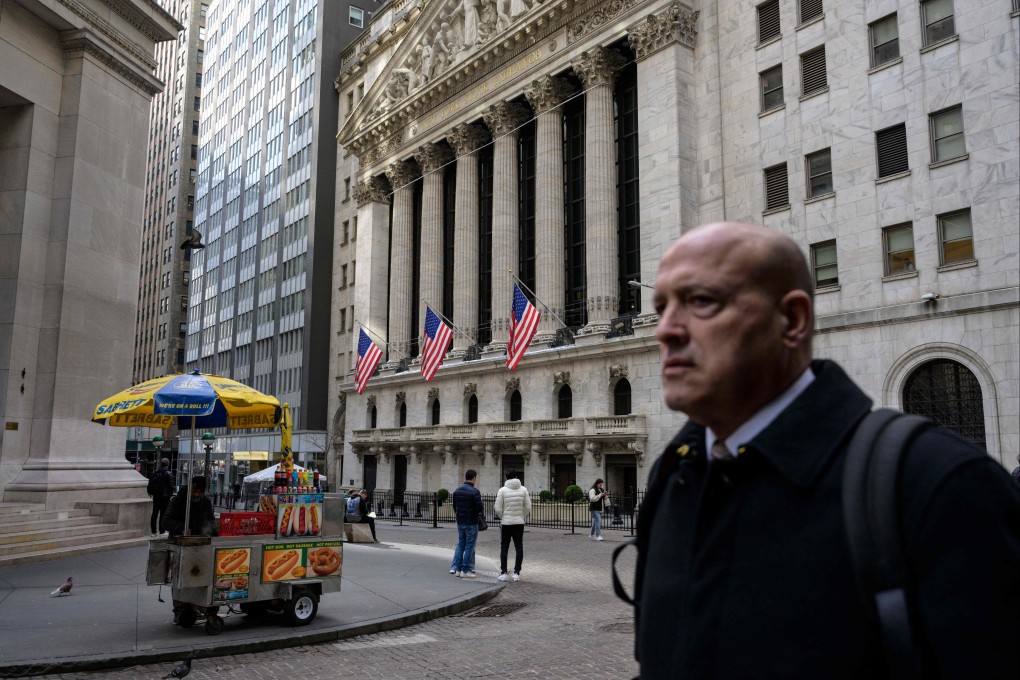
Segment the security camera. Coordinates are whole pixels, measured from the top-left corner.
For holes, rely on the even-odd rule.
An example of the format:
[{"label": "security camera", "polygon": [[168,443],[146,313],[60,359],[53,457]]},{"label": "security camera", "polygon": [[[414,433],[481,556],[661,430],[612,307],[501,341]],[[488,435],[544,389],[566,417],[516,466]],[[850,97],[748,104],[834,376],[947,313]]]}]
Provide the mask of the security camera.
[{"label": "security camera", "polygon": [[932,303],[936,301],[938,297],[938,293],[928,292],[921,295],[921,300],[926,303]]}]

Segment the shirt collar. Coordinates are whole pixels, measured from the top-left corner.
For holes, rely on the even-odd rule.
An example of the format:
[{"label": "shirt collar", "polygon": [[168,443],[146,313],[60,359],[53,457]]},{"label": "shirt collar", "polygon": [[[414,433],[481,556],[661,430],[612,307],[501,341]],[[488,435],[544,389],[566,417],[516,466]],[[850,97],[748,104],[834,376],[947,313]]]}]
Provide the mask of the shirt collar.
[{"label": "shirt collar", "polygon": [[[809,366],[793,384],[777,397],[763,407],[742,424],[728,437],[724,441],[728,450],[735,456],[741,455],[743,445],[751,441],[760,433],[802,393],[808,388],[816,378]],[[711,428],[705,428],[705,435],[706,451],[711,451],[717,437]]]}]

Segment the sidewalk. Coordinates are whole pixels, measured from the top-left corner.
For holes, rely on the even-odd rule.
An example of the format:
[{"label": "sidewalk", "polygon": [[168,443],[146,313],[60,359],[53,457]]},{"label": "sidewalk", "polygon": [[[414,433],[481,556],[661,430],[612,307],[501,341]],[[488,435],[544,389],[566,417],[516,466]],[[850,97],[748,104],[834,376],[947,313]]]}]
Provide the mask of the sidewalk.
[{"label": "sidewalk", "polygon": [[[469,609],[495,596],[503,585],[496,582],[497,564],[478,556],[479,579],[458,579],[448,574],[453,549],[386,542],[381,544],[345,544],[342,592],[323,595],[316,619],[306,626],[292,629],[276,616],[257,618],[228,614],[225,606],[220,610],[226,621],[221,635],[208,637],[202,626],[186,629],[172,625],[170,588],[162,587],[163,604],[158,601],[159,587],[145,585],[146,546],[0,569],[0,677],[98,669],[183,658],[193,648],[199,658],[259,651],[345,638],[406,626]],[[70,576],[74,577],[73,595],[50,598],[48,594]]]}]

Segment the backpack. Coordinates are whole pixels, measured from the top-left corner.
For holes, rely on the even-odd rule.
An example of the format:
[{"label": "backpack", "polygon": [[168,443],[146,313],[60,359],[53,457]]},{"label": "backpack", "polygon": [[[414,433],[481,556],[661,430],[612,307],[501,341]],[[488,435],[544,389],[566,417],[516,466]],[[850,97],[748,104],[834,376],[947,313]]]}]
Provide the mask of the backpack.
[{"label": "backpack", "polygon": [[[858,587],[867,606],[876,620],[891,678],[922,678],[920,663],[922,655],[913,630],[907,596],[911,589],[901,537],[896,490],[899,465],[912,440],[932,423],[925,418],[907,415],[890,409],[879,409],[865,416],[856,429],[847,448],[843,471],[842,494],[844,522]],[[617,547],[612,554],[612,580],[616,596],[635,607],[640,593],[642,575],[641,551],[647,547],[648,535],[639,528],[637,537]],[[620,553],[630,545],[636,546],[639,552],[634,598],[628,594],[619,579],[615,563]],[[675,468],[675,456],[663,460],[673,464],[667,469],[660,463],[658,472],[640,510],[642,516],[653,516],[666,482]]]},{"label": "backpack", "polygon": [[348,522],[357,522],[361,519],[360,510],[360,496],[353,496],[348,498],[346,512]]}]

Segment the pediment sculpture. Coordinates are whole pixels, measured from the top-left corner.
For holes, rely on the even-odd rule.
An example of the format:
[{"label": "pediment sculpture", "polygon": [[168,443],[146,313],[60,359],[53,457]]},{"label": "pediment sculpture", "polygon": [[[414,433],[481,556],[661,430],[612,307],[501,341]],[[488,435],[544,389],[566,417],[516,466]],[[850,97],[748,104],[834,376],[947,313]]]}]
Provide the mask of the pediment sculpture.
[{"label": "pediment sculpture", "polygon": [[381,113],[436,79],[521,20],[530,12],[540,6],[546,0],[450,0],[428,24],[418,43],[400,66],[392,70],[383,93],[383,99],[379,108]]}]

